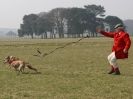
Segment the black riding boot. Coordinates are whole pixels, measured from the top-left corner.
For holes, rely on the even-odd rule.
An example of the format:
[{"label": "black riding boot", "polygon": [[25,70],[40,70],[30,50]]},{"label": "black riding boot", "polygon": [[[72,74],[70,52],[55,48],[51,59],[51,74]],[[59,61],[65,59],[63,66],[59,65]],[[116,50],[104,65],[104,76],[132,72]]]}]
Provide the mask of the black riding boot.
[{"label": "black riding boot", "polygon": [[120,71],[118,67],[116,68],[115,69],[114,75],[115,74],[116,75],[120,75]]},{"label": "black riding boot", "polygon": [[115,72],[115,70],[113,66],[111,66],[111,70],[107,73],[110,74],[111,74]]}]

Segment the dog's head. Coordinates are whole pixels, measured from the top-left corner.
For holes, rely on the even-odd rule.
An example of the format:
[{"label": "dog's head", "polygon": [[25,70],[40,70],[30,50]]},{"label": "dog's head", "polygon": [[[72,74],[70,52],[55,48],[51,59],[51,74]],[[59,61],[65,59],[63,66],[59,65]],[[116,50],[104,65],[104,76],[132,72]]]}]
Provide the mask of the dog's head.
[{"label": "dog's head", "polygon": [[19,58],[12,56],[7,56],[6,58],[5,56],[4,63],[9,63],[9,64],[14,61],[19,60]]},{"label": "dog's head", "polygon": [[10,56],[8,56],[4,58],[3,63],[8,63],[10,60]]}]

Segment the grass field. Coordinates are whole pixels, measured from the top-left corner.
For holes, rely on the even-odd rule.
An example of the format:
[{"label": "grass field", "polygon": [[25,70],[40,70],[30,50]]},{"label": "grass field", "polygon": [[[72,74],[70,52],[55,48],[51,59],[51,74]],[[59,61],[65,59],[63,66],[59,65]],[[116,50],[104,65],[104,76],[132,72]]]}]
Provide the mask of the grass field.
[{"label": "grass field", "polygon": [[[108,75],[107,73],[110,69],[108,64],[107,59],[108,54],[110,54],[113,40],[108,38],[86,38],[78,43],[74,44],[68,46],[63,49],[56,50],[56,52],[45,57],[41,58],[33,56],[33,54],[37,54],[36,49],[39,48],[42,52],[47,53],[58,47],[62,46],[70,42],[77,41],[79,39],[54,39],[40,40],[36,39],[32,40],[24,39],[16,40],[18,39],[4,40],[0,40],[0,61],[1,59],[0,68],[0,99],[133,99],[133,48],[132,46],[129,52],[129,59],[125,60],[119,60],[120,69],[122,74],[120,75]],[[33,71],[26,69],[25,74],[17,75],[15,71],[7,66],[9,65],[3,64],[2,60],[8,55],[13,55],[18,57],[24,60],[29,62],[41,72],[41,74],[35,74]]]}]

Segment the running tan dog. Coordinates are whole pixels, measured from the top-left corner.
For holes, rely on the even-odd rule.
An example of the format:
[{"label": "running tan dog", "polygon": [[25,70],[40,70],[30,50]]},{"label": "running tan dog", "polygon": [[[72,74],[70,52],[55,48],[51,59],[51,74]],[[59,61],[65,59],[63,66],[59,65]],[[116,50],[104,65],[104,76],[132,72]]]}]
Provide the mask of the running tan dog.
[{"label": "running tan dog", "polygon": [[18,75],[21,71],[23,74],[25,67],[26,67],[30,69],[35,71],[36,73],[37,71],[37,69],[32,67],[29,63],[23,61],[16,57],[12,56],[8,56],[4,59],[4,63],[8,63],[10,67],[13,67],[17,72],[18,70]]}]

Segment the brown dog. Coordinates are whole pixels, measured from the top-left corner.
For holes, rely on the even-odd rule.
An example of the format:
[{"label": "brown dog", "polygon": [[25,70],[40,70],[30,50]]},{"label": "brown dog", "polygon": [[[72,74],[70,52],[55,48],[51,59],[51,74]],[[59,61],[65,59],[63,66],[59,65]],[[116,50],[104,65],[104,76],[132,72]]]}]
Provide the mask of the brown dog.
[{"label": "brown dog", "polygon": [[18,75],[21,71],[23,74],[25,67],[26,67],[30,69],[35,71],[36,73],[37,71],[37,69],[32,67],[29,63],[23,61],[16,57],[12,56],[8,56],[4,59],[4,63],[8,63],[10,67],[13,67],[17,72],[18,70]]}]

